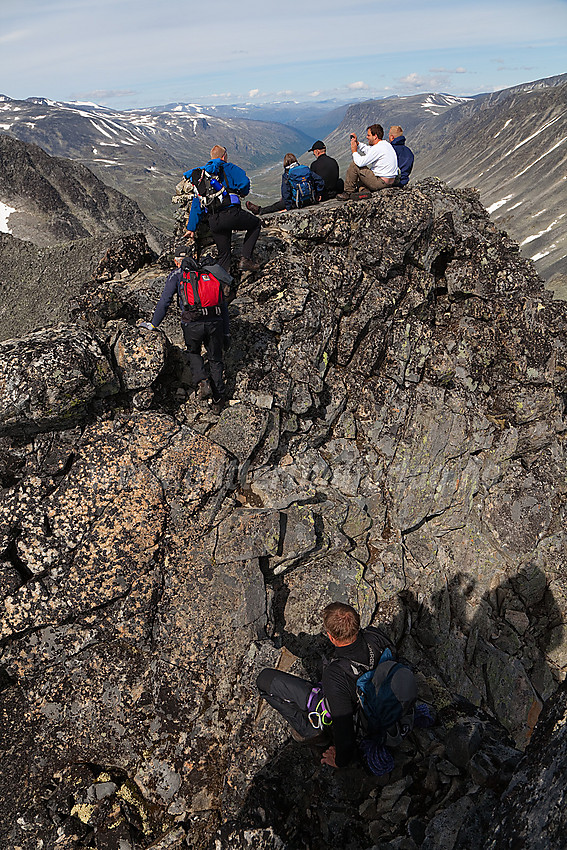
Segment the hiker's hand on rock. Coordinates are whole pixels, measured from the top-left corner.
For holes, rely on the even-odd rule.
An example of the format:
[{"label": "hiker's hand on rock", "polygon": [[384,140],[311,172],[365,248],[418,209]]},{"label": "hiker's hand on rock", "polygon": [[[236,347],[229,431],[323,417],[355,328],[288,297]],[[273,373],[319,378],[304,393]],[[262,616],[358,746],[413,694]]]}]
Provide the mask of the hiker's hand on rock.
[{"label": "hiker's hand on rock", "polygon": [[336,750],[335,746],[330,746],[323,754],[321,760],[321,764],[326,764],[331,766],[335,768],[337,767],[335,759],[336,757]]},{"label": "hiker's hand on rock", "polygon": [[187,241],[193,241],[195,237],[195,232],[193,231],[187,231],[186,233],[186,237]]}]

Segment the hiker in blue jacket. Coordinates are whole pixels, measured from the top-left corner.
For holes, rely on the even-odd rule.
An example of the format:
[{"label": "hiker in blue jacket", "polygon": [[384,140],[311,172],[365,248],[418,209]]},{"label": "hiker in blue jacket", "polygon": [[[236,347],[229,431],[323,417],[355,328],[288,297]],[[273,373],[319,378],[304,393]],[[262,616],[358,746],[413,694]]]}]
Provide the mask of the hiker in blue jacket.
[{"label": "hiker in blue jacket", "polygon": [[287,153],[284,158],[283,163],[284,170],[281,183],[281,199],[268,206],[261,207],[249,201],[246,202],[246,208],[256,215],[277,212],[310,205],[319,201],[325,189],[325,183],[323,178],[314,172],[307,166],[301,165],[293,153]]},{"label": "hiker in blue jacket", "polygon": [[397,125],[393,125],[389,131],[389,140],[395,150],[398,162],[398,166],[400,173],[394,185],[405,186],[409,181],[409,177],[413,167],[414,161],[414,155],[410,148],[406,146],[402,128]]},{"label": "hiker in blue jacket", "polygon": [[[228,272],[230,271],[232,232],[242,230],[246,231],[239,265],[242,270],[255,271],[259,269],[259,264],[252,259],[253,251],[261,229],[261,220],[241,207],[241,199],[250,192],[250,181],[243,169],[227,161],[227,149],[216,144],[211,150],[211,159],[204,167],[207,173],[218,177],[220,183],[227,189],[221,208],[213,213],[202,207],[197,197],[193,199],[187,226],[187,236],[193,240],[198,224],[206,217],[218,251],[218,263]],[[190,179],[194,171],[199,171],[203,169],[191,169],[184,173],[185,178]]]}]

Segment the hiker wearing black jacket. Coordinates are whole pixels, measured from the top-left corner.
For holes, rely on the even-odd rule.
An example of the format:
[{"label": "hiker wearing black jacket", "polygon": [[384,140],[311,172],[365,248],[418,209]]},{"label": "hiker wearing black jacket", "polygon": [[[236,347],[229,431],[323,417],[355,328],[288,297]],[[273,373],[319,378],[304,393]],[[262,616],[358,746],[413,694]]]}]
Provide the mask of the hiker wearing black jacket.
[{"label": "hiker wearing black jacket", "polygon": [[332,744],[324,751],[321,763],[340,768],[347,766],[357,754],[355,716],[358,706],[356,691],[356,681],[360,672],[350,668],[350,661],[368,666],[372,664],[371,651],[376,665],[383,651],[388,648],[394,654],[392,643],[380,628],[370,627],[360,630],[360,618],[355,609],[345,603],[333,602],[323,610],[324,628],[333,647],[333,654],[324,668],[322,678],[322,692],[333,723],[321,731],[312,725],[309,712],[315,707],[309,702],[314,686],[306,680],[282,671],[266,668],[258,676],[257,683],[261,696],[287,720],[292,728],[292,736],[298,741],[320,744],[330,740],[324,731],[329,728],[332,733]]},{"label": "hiker wearing black jacket", "polygon": [[344,191],[344,182],[339,176],[339,166],[337,161],[326,154],[326,147],[323,141],[317,140],[309,150],[314,154],[315,160],[310,164],[310,169],[324,180],[325,186],[320,200],[324,201],[335,197],[337,193]]},{"label": "hiker wearing black jacket", "polygon": [[[203,316],[187,321],[181,320],[181,326],[187,350],[187,358],[196,387],[196,397],[202,401],[212,397],[212,403],[218,408],[222,403],[225,387],[223,376],[224,367],[222,351],[230,346],[230,333],[228,309],[221,287],[219,308],[217,312],[210,310],[211,315]],[[139,324],[142,330],[155,331],[163,320],[175,296],[180,307],[180,290],[183,273],[182,262],[191,255],[186,245],[180,244],[175,249],[174,261],[177,268],[168,276],[159,301],[155,308],[151,321]],[[205,266],[202,271],[211,273],[222,283],[229,284],[233,279],[220,265]],[[207,352],[208,370],[201,353],[203,344]]]}]

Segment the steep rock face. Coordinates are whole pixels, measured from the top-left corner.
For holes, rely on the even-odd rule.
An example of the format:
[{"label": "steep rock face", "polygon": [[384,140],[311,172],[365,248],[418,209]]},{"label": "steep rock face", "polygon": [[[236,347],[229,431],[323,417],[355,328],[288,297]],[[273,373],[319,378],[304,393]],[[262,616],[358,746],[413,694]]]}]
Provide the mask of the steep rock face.
[{"label": "steep rock face", "polygon": [[550,700],[527,750],[526,757],[495,811],[493,821],[485,844],[486,850],[505,850],[520,846],[528,850],[545,850],[550,847],[562,847],[565,843],[567,824],[567,813],[563,803],[567,781],[567,690],[563,685]]},{"label": "steep rock face", "polygon": [[85,237],[139,231],[145,233],[153,249],[159,249],[164,237],[157,228],[149,222],[136,203],[119,192],[107,186],[82,164],[51,156],[35,144],[29,144],[0,133],[0,200],[14,209],[8,220],[9,232],[18,238],[28,240],[41,247]]},{"label": "steep rock face", "polygon": [[[57,835],[110,847],[111,835],[145,848],[166,831],[167,847],[248,846],[264,847],[384,846],[438,850],[465,839],[454,824],[483,839],[491,813],[534,729],[542,705],[564,677],[567,662],[564,414],[567,368],[564,304],[552,301],[530,263],[492,226],[475,193],[452,191],[432,180],[406,191],[387,190],[365,202],[329,205],[269,219],[258,247],[263,270],[242,280],[231,308],[234,343],[226,362],[230,404],[219,416],[195,401],[174,344],[180,339],[176,316],[168,317],[164,333],[140,336],[133,326],[136,316],[147,317],[164,282],[157,269],[141,269],[133,280],[112,279],[84,296],[74,315],[91,328],[45,331],[41,375],[14,353],[31,351],[39,337],[9,343],[11,377],[0,382],[1,407],[8,412],[0,451],[3,600],[0,705],[19,707],[6,729],[10,778],[0,802],[2,833],[9,846],[32,847]],[[318,612],[331,599],[349,600],[360,609],[364,624],[379,621],[392,633],[402,654],[419,669],[421,695],[436,707],[439,724],[396,755],[396,768],[385,788],[355,768],[336,776],[289,742],[285,724],[256,697],[254,678],[264,665],[278,663],[313,676],[323,650]],[[73,405],[57,355],[79,342],[99,366],[83,363]],[[34,399],[56,399],[55,409]]]},{"label": "steep rock face", "polygon": [[73,299],[93,289],[93,278],[99,281],[116,276],[129,277],[156,258],[142,234],[114,235],[78,239],[66,244],[40,248],[30,242],[20,240],[8,234],[0,233],[0,260],[2,295],[0,306],[0,341],[17,338],[37,329],[67,322],[71,319]]}]

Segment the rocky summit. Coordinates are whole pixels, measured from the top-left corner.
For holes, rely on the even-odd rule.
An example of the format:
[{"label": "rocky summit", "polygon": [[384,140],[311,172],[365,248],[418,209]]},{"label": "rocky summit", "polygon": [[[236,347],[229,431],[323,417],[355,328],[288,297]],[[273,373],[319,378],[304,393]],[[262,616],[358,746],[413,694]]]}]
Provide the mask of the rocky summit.
[{"label": "rocky summit", "polygon": [[[230,307],[233,342],[226,363],[229,401],[220,414],[196,398],[183,358],[178,316],[173,309],[157,333],[141,334],[136,322],[149,318],[166,278],[162,265],[145,265],[130,274],[96,274],[70,309],[68,321],[0,343],[1,616],[0,697],[3,782],[0,797],[0,844],[7,848],[98,848],[106,850],[233,849],[464,850],[565,847],[565,697],[567,590],[565,416],[567,381],[566,304],[553,298],[514,243],[491,223],[474,190],[452,190],[433,180],[357,201],[286,213],[267,219],[256,251],[262,270],[242,276]],[[282,718],[259,700],[254,681],[262,667],[273,664],[315,679],[325,650],[319,612],[331,600],[349,601],[361,612],[363,624],[381,624],[418,675],[420,695],[436,715],[434,728],[414,731],[395,754],[395,771],[379,779],[356,764],[340,772],[320,764],[320,755],[293,741]]]}]

